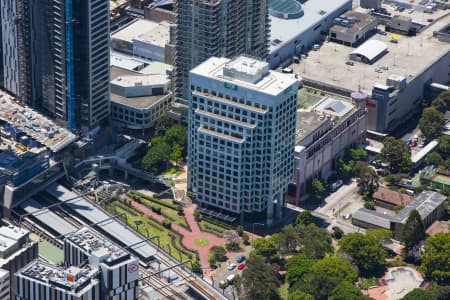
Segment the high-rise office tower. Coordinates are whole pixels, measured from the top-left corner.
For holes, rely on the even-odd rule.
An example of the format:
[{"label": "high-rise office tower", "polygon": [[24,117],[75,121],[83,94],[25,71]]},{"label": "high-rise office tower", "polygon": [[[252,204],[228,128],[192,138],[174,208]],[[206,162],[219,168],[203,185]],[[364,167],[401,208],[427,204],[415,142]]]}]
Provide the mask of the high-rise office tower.
[{"label": "high-rise office tower", "polygon": [[266,214],[268,225],[276,218],[281,218],[284,204],[284,194],[293,178],[294,164],[294,151],[298,81],[290,75],[269,71],[268,63],[243,56],[232,59],[213,57],[193,69],[190,73],[190,83],[188,139],[188,189],[195,193],[197,202],[200,207],[223,211],[230,215],[244,217],[244,214]]},{"label": "high-rise office tower", "polygon": [[63,0],[59,1],[45,0],[0,0],[1,14],[1,24],[3,75],[2,81],[5,89],[33,107],[40,108],[57,118],[67,122],[68,128],[93,128],[109,117],[109,1],[99,0]]},{"label": "high-rise office tower", "polygon": [[175,96],[187,100],[189,91],[188,84],[189,71],[212,56],[223,57],[233,57],[244,54],[263,59],[267,59],[269,47],[269,21],[267,0],[180,0],[176,2],[177,22],[176,38],[175,79],[174,85],[175,91]]}]

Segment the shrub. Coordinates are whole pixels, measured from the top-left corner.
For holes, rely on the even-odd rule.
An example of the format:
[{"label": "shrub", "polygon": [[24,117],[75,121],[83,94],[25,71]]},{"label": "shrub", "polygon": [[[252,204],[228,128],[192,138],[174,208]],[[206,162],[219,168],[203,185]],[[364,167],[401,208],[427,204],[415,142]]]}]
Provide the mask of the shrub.
[{"label": "shrub", "polygon": [[375,203],[372,201],[365,201],[364,204],[364,208],[368,209],[375,210]]},{"label": "shrub", "polygon": [[163,220],[162,225],[167,228],[170,229],[171,227],[172,222],[168,220],[164,219],[166,220]]},{"label": "shrub", "polygon": [[244,227],[241,225],[240,225],[236,227],[236,231],[240,237],[242,237],[244,232]]},{"label": "shrub", "polygon": [[250,241],[249,243],[250,238],[249,234],[244,232],[242,236],[242,238],[244,245],[250,245]]},{"label": "shrub", "polygon": [[152,206],[151,209],[152,211],[158,214],[161,214],[161,208],[160,207]]}]

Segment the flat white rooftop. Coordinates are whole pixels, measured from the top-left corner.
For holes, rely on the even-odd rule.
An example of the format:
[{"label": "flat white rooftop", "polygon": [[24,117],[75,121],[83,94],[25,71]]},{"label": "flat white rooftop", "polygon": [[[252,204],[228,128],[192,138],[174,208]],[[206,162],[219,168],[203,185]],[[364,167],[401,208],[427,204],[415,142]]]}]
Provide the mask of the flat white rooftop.
[{"label": "flat white rooftop", "polygon": [[[450,47],[449,43],[442,42],[433,36],[433,32],[439,30],[450,23],[450,16],[449,14],[431,25],[416,36],[411,37],[388,34],[384,36],[377,34],[370,39],[378,40],[383,42],[388,45],[388,52],[373,64],[369,65],[362,62],[354,62],[353,66],[346,65],[350,53],[356,49],[333,42],[323,43],[318,51],[309,51],[309,57],[301,60],[300,64],[292,64],[293,71],[306,80],[311,79],[352,91],[357,90],[359,86],[363,91],[371,95],[372,87],[376,84],[386,84],[386,79],[392,74],[398,74],[406,77],[408,82],[415,78],[431,65],[449,53]],[[388,42],[395,37],[399,42],[396,44]],[[387,66],[388,70],[380,69],[378,73],[374,69]]]},{"label": "flat white rooftop", "polygon": [[120,76],[112,80],[111,83],[112,84],[123,87],[146,86],[164,85],[168,83],[170,81],[166,75],[156,74],[152,74],[154,75],[140,75],[134,76],[130,75],[126,76]]},{"label": "flat white rooftop", "polygon": [[[285,74],[273,71],[268,71],[266,75],[260,80],[255,83],[253,83],[228,76],[224,76],[224,70],[228,65],[236,67],[236,62],[239,66],[238,69],[245,73],[249,66],[242,66],[242,57],[239,57],[233,60],[225,58],[212,57],[195,68],[191,70],[191,73],[197,75],[215,79],[221,81],[257,91],[263,93],[275,96],[284,91],[298,81],[290,74]],[[256,61],[254,70],[258,69],[256,66],[262,67],[266,63]],[[252,77],[252,74],[248,75]]]},{"label": "flat white rooftop", "polygon": [[351,8],[351,0],[310,0],[302,4],[304,13],[304,15],[298,18],[290,19],[284,19],[270,16],[270,21],[271,25],[270,32],[270,51],[271,53],[279,48],[284,44],[294,39],[301,34],[309,30],[310,30],[324,19],[329,17],[330,14],[347,3]]},{"label": "flat white rooftop", "polygon": [[112,39],[116,39],[125,41],[131,43],[135,40],[141,41],[149,43],[163,47],[169,42],[170,36],[170,24],[164,21],[159,23],[143,19],[139,19],[138,21],[134,22],[127,26],[119,30],[112,34]]}]

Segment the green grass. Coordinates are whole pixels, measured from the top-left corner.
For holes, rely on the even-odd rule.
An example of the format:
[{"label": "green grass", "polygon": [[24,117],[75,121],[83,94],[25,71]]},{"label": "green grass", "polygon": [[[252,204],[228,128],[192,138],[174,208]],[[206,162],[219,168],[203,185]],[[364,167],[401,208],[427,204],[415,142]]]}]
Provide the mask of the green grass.
[{"label": "green grass", "polygon": [[289,286],[288,283],[285,283],[281,285],[278,289],[279,293],[281,297],[281,299],[285,299],[287,300],[288,298],[288,290]]},{"label": "green grass", "polygon": [[[160,244],[161,248],[175,258],[175,259],[180,260],[179,252],[174,250],[176,249],[181,252],[181,259],[185,260],[196,256],[196,252],[191,251],[183,246],[181,242],[181,235],[171,230],[164,227],[158,222],[150,217],[135,209],[127,206],[119,201],[115,200],[106,204],[106,210],[113,214],[119,214],[124,213],[126,217],[121,217],[122,220],[135,230],[136,230],[144,236],[159,236]],[[139,220],[142,224],[137,227],[135,221]],[[153,242],[157,243],[157,239],[153,239]]]},{"label": "green grass", "polygon": [[198,238],[194,239],[195,246],[196,245],[201,247],[205,247],[209,245],[209,240],[205,238],[199,237],[201,238]]},{"label": "green grass", "polygon": [[141,204],[145,205],[147,208],[151,209],[151,207],[158,207],[161,209],[161,213],[164,217],[168,219],[174,223],[179,225],[189,230],[190,230],[189,226],[187,222],[184,217],[185,216],[180,216],[176,210],[169,208],[158,203],[147,200],[148,199],[141,198]]},{"label": "green grass", "polygon": [[184,170],[180,167],[173,167],[169,169],[164,172],[164,175],[176,175],[176,176],[180,175],[183,171]]},{"label": "green grass", "polygon": [[41,256],[45,258],[55,264],[58,264],[64,261],[63,255],[63,250],[59,248],[47,241],[40,241],[38,245],[38,250],[39,256]]},{"label": "green grass", "polygon": [[223,232],[227,230],[229,230],[228,229],[215,224],[213,224],[205,220],[203,220],[198,223],[198,224],[200,228],[202,231],[211,233],[219,237],[222,237]]},{"label": "green grass", "polygon": [[442,175],[436,175],[434,179],[431,181],[435,182],[445,185],[450,186],[450,178],[447,177]]}]

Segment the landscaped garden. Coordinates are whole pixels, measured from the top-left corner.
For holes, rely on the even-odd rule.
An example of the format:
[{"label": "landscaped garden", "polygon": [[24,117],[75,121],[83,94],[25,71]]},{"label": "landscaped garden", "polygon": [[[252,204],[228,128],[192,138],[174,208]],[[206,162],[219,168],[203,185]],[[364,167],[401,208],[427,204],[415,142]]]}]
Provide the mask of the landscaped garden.
[{"label": "landscaped garden", "polygon": [[[113,214],[123,214],[122,220],[140,233],[145,236],[159,236],[159,243],[161,248],[172,256],[178,260],[184,261],[188,259],[196,259],[197,253],[185,248],[181,242],[182,236],[166,227],[161,223],[153,219],[149,216],[129,205],[126,200],[114,199],[112,201],[103,204],[106,210]],[[157,239],[153,240],[157,244]]]}]

